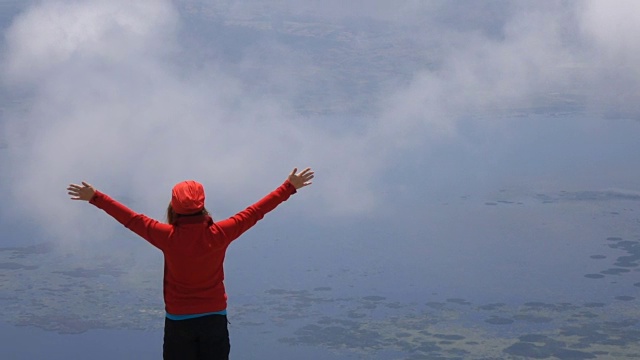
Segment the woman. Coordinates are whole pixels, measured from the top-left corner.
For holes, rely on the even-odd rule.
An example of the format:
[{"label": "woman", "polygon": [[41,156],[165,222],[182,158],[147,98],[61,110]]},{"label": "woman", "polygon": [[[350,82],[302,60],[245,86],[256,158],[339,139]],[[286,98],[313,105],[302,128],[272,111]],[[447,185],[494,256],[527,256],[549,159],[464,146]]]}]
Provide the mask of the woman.
[{"label": "woman", "polygon": [[310,185],[315,173],[309,168],[298,173],[295,167],[283,184],[256,203],[228,219],[214,222],[204,206],[205,196],[203,185],[191,180],[176,184],[172,190],[172,197],[167,210],[167,223],[162,223],[133,211],[85,182],[81,185],[71,184],[67,189],[71,199],[87,201],[99,208],[162,251],[164,255],[164,274],[163,289],[166,313],[164,334],[163,359],[228,359],[230,348],[226,314],[227,298],[223,282],[224,278],[223,263],[226,250],[229,244],[301,188]]}]

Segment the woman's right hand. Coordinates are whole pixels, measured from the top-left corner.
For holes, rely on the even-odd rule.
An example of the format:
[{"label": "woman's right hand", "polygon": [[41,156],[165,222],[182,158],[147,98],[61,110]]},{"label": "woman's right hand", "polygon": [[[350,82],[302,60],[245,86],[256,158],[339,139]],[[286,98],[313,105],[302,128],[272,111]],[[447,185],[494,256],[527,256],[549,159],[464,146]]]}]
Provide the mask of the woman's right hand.
[{"label": "woman's right hand", "polygon": [[288,177],[289,182],[296,188],[296,190],[301,188],[313,184],[310,180],[314,178],[314,173],[311,168],[307,168],[297,174],[297,168],[294,168],[290,175]]}]

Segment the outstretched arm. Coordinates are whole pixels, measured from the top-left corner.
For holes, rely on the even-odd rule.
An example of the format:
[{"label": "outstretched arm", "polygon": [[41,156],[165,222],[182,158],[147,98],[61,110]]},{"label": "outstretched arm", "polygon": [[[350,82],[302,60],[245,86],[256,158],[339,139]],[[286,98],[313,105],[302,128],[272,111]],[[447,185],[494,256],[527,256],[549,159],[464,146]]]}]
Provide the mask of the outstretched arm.
[{"label": "outstretched arm", "polygon": [[123,225],[149,242],[160,249],[163,249],[171,229],[170,225],[161,223],[142,214],[137,213],[115,200],[97,190],[87,183],[82,181],[82,185],[70,184],[67,189],[72,200],[78,200],[87,201],[106,212]]},{"label": "outstretched arm", "polygon": [[280,204],[285,201],[300,188],[310,185],[315,173],[309,167],[298,173],[295,167],[283,184],[272,192],[254,204],[228,219],[216,223],[222,230],[225,234],[228,242],[233,241],[263,218],[266,214],[274,209]]}]

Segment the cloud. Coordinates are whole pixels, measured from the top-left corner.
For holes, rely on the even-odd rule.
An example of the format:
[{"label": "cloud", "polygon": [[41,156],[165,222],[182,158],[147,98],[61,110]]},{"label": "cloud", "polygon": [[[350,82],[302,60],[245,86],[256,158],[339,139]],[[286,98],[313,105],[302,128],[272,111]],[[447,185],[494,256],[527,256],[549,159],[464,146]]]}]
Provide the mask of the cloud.
[{"label": "cloud", "polygon": [[136,135],[132,128],[140,129],[144,125],[136,120],[136,115],[142,115],[147,108],[160,98],[171,94],[160,92],[144,95],[149,85],[166,79],[158,57],[171,49],[168,29],[177,27],[177,19],[169,4],[155,1],[143,1],[132,4],[122,1],[64,2],[51,0],[32,7],[17,17],[5,34],[6,42],[3,71],[5,86],[10,89],[28,88],[25,111],[8,114],[4,124],[11,144],[25,146],[10,146],[11,160],[10,166],[15,174],[10,188],[16,205],[14,216],[29,214],[42,220],[42,227],[53,235],[68,236],[76,226],[81,209],[68,206],[64,194],[65,184],[80,176],[89,178],[101,174],[116,178],[135,168],[134,154],[140,150],[140,145],[134,147],[126,140]]},{"label": "cloud", "polygon": [[[167,202],[170,186],[186,178],[195,178],[207,184],[214,213],[228,216],[254,201],[283,181],[293,166],[313,166],[327,171],[313,187],[326,194],[315,196],[323,214],[363,211],[371,202],[369,189],[359,189],[358,170],[367,172],[352,156],[363,157],[347,138],[333,136],[302,121],[281,98],[254,91],[243,79],[223,70],[213,61],[184,66],[192,48],[184,48],[176,38],[183,23],[169,1],[142,1],[132,5],[126,1],[50,1],[30,8],[16,19],[6,34],[7,44],[4,77],[7,88],[29,88],[28,110],[9,117],[4,125],[13,144],[19,136],[26,147],[10,146],[10,166],[16,174],[10,187],[17,215],[27,213],[40,219],[49,234],[64,238],[74,238],[70,228],[103,229],[96,220],[78,221],[85,209],[67,200],[64,190],[68,182],[86,180],[116,197],[134,199],[133,208],[159,218]],[[247,58],[240,66],[257,62]]]},{"label": "cloud", "polygon": [[[396,166],[410,166],[417,157],[427,166],[444,161],[431,152],[441,144],[464,148],[473,142],[465,126],[484,132],[501,131],[501,122],[515,112],[557,111],[568,106],[595,111],[618,109],[637,114],[637,105],[631,100],[639,90],[638,47],[632,38],[637,25],[631,17],[636,6],[632,1],[615,7],[596,2],[477,2],[473,1],[405,2],[400,6],[390,1],[317,3],[312,1],[284,2],[267,6],[256,2],[148,1],[43,1],[26,9],[6,32],[2,78],[4,90],[27,89],[24,112],[6,112],[4,127],[13,176],[9,187],[21,212],[41,217],[62,237],[85,210],[67,200],[63,189],[69,181],[89,180],[109,194],[135,200],[134,208],[160,218],[172,184],[189,177],[204,181],[215,213],[225,216],[254,200],[279,183],[293,166],[311,165],[319,171],[313,189],[305,193],[313,209],[303,209],[320,218],[380,214],[396,189],[386,176]],[[15,146],[20,138],[25,147]]]},{"label": "cloud", "polygon": [[616,2],[615,6],[597,1],[587,1],[582,10],[582,29],[589,35],[593,41],[595,46],[601,50],[605,50],[605,57],[611,59],[616,59],[620,62],[629,64],[636,62],[640,59],[640,46],[636,40],[635,34],[640,30],[640,26],[635,15],[640,8],[640,4],[635,1],[629,0]]},{"label": "cloud", "polygon": [[640,96],[640,44],[635,40],[635,36],[640,30],[640,24],[634,15],[640,10],[640,4],[633,1],[622,1],[616,2],[615,6],[597,1],[588,1],[584,5],[580,14],[581,26],[585,39],[586,47],[585,51],[588,58],[584,62],[588,64],[589,76],[592,82],[590,98],[596,105],[615,115],[617,113],[639,119],[640,105],[637,100]]},{"label": "cloud", "polygon": [[6,35],[9,55],[6,64],[5,74],[10,81],[37,81],[54,72],[60,67],[71,62],[88,62],[117,63],[126,61],[133,56],[147,56],[160,55],[166,51],[166,40],[174,32],[178,20],[168,1],[139,1],[133,4],[123,1],[98,1],[87,2],[47,1],[32,7],[16,18],[11,28]]},{"label": "cloud", "polygon": [[[489,128],[500,126],[502,116],[519,112],[586,110],[598,114],[614,112],[613,116],[629,116],[638,118],[638,93],[640,82],[638,57],[640,52],[633,36],[638,25],[631,15],[638,6],[635,2],[624,2],[620,7],[595,1],[584,4],[573,2],[541,2],[534,5],[510,2],[475,5],[465,2],[452,2],[448,5],[438,4],[436,15],[448,14],[446,23],[434,28],[432,23],[415,26],[416,38],[422,38],[424,46],[438,49],[424,65],[415,69],[411,78],[403,85],[399,86],[385,99],[380,118],[375,131],[380,136],[391,134],[401,148],[413,147],[443,139],[459,141],[460,120],[478,116],[474,126]],[[471,24],[461,21],[472,15],[474,20]],[[472,5],[468,9],[460,5]]]}]

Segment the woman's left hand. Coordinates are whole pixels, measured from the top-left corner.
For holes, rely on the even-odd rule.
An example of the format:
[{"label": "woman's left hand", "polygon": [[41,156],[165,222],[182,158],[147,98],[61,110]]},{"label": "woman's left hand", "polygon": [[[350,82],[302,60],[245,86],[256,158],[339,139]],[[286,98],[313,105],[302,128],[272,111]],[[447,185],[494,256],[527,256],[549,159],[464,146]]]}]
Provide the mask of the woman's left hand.
[{"label": "woman's left hand", "polygon": [[69,194],[72,200],[78,200],[89,201],[93,197],[95,193],[95,189],[89,184],[83,181],[81,185],[74,184],[70,184],[67,189]]}]

